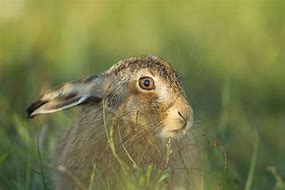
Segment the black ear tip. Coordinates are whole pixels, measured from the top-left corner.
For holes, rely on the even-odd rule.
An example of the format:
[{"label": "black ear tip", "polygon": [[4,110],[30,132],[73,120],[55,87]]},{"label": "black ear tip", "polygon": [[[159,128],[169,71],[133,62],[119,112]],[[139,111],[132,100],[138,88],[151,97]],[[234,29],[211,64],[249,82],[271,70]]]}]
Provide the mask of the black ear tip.
[{"label": "black ear tip", "polygon": [[27,113],[27,118],[32,118],[35,116],[31,114],[37,109],[43,105],[47,103],[47,101],[43,101],[39,100],[33,103],[28,107],[26,111]]},{"label": "black ear tip", "polygon": [[33,105],[29,106],[27,110],[26,111],[28,120],[29,119],[31,119],[33,117],[32,114],[35,109],[34,110],[32,106]]},{"label": "black ear tip", "polygon": [[27,119],[31,119],[35,116],[33,116],[29,114],[28,113],[26,117]]},{"label": "black ear tip", "polygon": [[33,112],[30,112],[27,108],[26,113],[27,113],[26,118],[29,119],[33,118],[35,115],[32,115]]}]

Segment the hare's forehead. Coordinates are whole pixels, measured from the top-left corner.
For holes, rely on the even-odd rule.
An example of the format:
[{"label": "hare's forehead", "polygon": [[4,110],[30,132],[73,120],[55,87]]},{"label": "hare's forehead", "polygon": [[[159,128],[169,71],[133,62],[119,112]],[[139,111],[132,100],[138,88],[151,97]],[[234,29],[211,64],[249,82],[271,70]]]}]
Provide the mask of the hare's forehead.
[{"label": "hare's forehead", "polygon": [[157,88],[167,88],[169,92],[169,90],[179,94],[183,91],[181,82],[177,74],[173,69],[168,63],[153,56],[148,56],[144,57],[132,58],[120,61],[105,72],[105,74],[115,76],[121,78],[121,82],[131,80],[137,80],[141,77],[147,76],[153,78],[155,82]]},{"label": "hare's forehead", "polygon": [[166,78],[162,77],[159,73],[148,68],[143,68],[145,69],[136,70],[138,71],[134,72],[131,71],[129,76],[130,80],[138,80],[142,77],[151,77],[154,81],[157,87],[158,84],[160,84],[164,86],[170,85],[171,84],[169,83],[173,81],[167,81]]}]

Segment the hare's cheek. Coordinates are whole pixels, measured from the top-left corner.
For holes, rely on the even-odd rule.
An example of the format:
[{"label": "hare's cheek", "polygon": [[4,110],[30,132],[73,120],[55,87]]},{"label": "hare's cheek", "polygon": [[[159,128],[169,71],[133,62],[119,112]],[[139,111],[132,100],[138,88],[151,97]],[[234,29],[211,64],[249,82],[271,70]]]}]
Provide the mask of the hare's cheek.
[{"label": "hare's cheek", "polygon": [[[175,133],[183,129],[184,124],[185,126],[185,121],[180,117],[177,111],[178,110],[172,109],[168,111],[165,118],[164,117],[163,123],[164,125],[162,129],[162,132],[165,133],[166,137],[170,137],[173,134],[177,134]],[[167,133],[171,134],[171,135],[167,135]]]},{"label": "hare's cheek", "polygon": [[121,107],[122,106],[124,98],[123,100],[123,97],[120,96],[115,94],[109,94],[106,98],[107,102],[106,100],[106,106],[112,110],[118,110],[120,106]]}]

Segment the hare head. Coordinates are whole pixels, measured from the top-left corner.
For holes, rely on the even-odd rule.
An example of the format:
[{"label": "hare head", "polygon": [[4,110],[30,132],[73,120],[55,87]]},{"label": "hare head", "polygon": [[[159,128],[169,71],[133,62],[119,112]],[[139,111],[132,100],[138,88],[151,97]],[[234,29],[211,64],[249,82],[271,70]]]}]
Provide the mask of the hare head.
[{"label": "hare head", "polygon": [[187,101],[183,86],[177,74],[170,65],[166,62],[153,56],[145,56],[147,57],[131,58],[120,61],[109,69],[99,75],[92,76],[82,79],[63,84],[44,94],[26,110],[29,118],[37,115],[55,112],[65,109],[80,105],[85,105],[89,103],[93,103],[97,104],[102,103],[105,105],[105,111],[114,116],[116,115],[117,120],[123,121],[124,125],[129,125],[135,128],[140,126],[146,128],[153,129],[155,136],[162,138],[180,137],[192,126],[193,120],[193,113],[191,107]]}]

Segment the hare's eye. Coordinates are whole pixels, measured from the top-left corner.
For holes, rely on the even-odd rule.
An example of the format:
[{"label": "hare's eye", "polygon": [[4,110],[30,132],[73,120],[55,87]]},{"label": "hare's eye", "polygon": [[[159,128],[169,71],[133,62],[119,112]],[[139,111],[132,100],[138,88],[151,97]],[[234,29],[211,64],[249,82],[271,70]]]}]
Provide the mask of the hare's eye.
[{"label": "hare's eye", "polygon": [[141,77],[139,80],[139,86],[143,89],[147,90],[151,90],[155,89],[155,87],[154,80],[150,77]]}]

